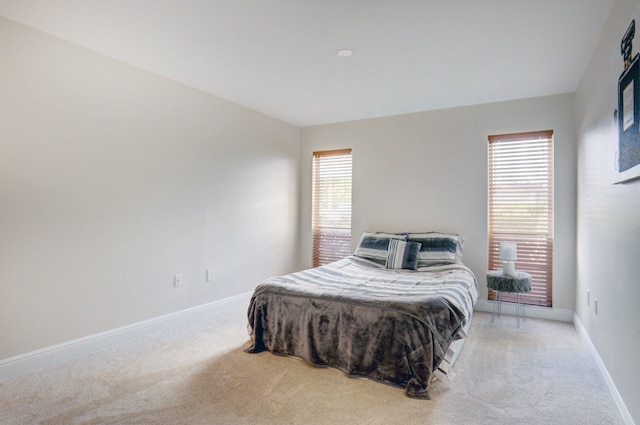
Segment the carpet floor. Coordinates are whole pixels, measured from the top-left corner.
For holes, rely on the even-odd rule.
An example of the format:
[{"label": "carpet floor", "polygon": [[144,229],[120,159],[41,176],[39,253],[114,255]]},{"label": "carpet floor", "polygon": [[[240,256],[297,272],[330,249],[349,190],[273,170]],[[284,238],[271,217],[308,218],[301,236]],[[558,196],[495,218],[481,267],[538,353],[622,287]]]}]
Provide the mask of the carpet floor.
[{"label": "carpet floor", "polygon": [[160,331],[115,347],[0,382],[0,425],[41,424],[45,425],[104,424],[500,424],[618,424],[615,406],[591,356],[571,324],[528,318],[517,329],[514,317],[504,315],[491,324],[491,314],[477,312],[474,316],[467,341],[450,377],[445,381],[434,381],[430,388],[431,400],[417,400],[406,397],[403,390],[367,380],[350,378],[332,369],[313,367],[298,359],[276,356],[269,353],[247,354],[246,306],[229,306],[204,319],[182,326]]}]

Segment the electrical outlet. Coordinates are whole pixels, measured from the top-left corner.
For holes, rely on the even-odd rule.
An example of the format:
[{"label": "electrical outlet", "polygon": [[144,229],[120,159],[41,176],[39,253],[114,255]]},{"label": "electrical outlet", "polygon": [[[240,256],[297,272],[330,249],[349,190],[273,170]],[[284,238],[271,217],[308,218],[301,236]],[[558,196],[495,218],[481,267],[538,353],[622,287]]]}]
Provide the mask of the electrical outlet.
[{"label": "electrical outlet", "polygon": [[178,274],[176,274],[175,276],[174,274],[174,278],[173,285],[175,287],[181,287],[182,285],[182,275]]},{"label": "electrical outlet", "polygon": [[587,305],[589,308],[590,304],[590,290],[587,290]]},{"label": "electrical outlet", "polygon": [[213,279],[214,273],[214,269],[212,268],[208,268],[206,272],[206,280],[208,281],[212,281]]}]

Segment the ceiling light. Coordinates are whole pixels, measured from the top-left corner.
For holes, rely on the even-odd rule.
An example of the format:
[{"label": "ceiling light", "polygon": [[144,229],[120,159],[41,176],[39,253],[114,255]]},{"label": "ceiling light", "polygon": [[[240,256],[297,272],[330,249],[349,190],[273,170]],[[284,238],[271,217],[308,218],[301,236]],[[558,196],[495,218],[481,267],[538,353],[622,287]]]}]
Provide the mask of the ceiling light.
[{"label": "ceiling light", "polygon": [[340,57],[348,57],[352,55],[353,53],[353,51],[349,49],[341,49],[337,51],[337,55]]}]

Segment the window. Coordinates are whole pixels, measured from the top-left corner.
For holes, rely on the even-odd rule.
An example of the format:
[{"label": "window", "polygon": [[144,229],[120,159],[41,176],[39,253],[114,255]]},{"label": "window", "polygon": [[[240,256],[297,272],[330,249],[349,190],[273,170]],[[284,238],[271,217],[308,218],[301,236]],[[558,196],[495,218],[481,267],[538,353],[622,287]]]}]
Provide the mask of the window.
[{"label": "window", "polygon": [[[537,132],[489,136],[488,145],[488,195],[489,269],[494,270],[502,267],[500,256],[500,243],[505,242],[515,242],[517,246],[517,256],[516,269],[528,272],[532,275],[532,291],[523,295],[521,299],[525,304],[552,307],[553,224],[553,131]],[[495,291],[489,290],[489,300],[495,299]],[[514,301],[516,297],[510,297],[504,293],[504,300]]]},{"label": "window", "polygon": [[352,158],[351,149],[343,149],[341,150],[313,152],[312,205],[313,261],[314,267],[332,262],[351,254],[351,213],[352,191]]}]

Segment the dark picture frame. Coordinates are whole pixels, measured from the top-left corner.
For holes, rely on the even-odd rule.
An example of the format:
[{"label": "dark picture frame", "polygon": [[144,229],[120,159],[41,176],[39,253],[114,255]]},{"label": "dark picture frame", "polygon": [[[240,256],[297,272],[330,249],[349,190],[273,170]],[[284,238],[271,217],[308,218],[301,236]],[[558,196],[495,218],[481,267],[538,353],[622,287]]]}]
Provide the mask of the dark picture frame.
[{"label": "dark picture frame", "polygon": [[620,47],[624,62],[624,69],[618,80],[618,101],[617,110],[615,115],[618,129],[618,159],[617,163],[618,173],[616,184],[627,183],[640,179],[640,54],[632,55],[632,43],[635,33],[635,18],[630,24],[621,41]]}]

